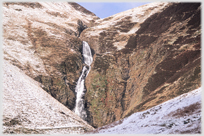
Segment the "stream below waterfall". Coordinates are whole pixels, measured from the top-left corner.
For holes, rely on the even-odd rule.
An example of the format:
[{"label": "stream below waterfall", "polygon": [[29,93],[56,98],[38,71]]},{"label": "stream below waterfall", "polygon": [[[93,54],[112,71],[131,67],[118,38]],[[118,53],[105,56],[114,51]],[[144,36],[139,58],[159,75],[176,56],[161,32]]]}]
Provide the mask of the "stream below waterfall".
[{"label": "stream below waterfall", "polygon": [[86,92],[85,85],[85,79],[87,76],[91,68],[91,66],[90,66],[93,60],[91,50],[87,42],[83,41],[82,53],[83,57],[83,61],[86,65],[83,67],[82,72],[77,82],[76,89],[75,87],[76,97],[76,101],[74,111],[78,116],[85,120],[86,120],[87,116],[87,114],[84,108],[85,105],[84,100],[83,98]]}]

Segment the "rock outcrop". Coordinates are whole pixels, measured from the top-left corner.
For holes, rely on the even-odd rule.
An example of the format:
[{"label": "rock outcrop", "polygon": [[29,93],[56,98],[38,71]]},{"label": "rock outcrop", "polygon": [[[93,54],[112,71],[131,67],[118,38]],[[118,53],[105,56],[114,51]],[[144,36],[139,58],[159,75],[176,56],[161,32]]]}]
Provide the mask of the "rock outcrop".
[{"label": "rock outcrop", "polygon": [[40,2],[36,3],[3,3],[3,45],[4,59],[19,68],[32,78],[41,83],[41,87],[60,102],[71,110],[74,108],[76,99],[74,90],[78,79],[84,66],[81,52],[82,48],[82,41],[87,41],[92,50],[93,60],[90,71],[85,83],[87,91],[85,97],[85,108],[87,109],[88,123],[95,127],[100,127],[129,116],[135,112],[146,110],[173,98],[198,88],[201,86],[201,8],[201,3],[186,3],[158,2],[145,5],[123,12],[114,15],[104,19],[100,19],[92,13],[76,3],[59,3]]},{"label": "rock outcrop", "polygon": [[86,80],[87,91],[86,96],[87,107],[90,113],[90,124],[96,127],[102,126],[130,115],[135,112],[145,110],[177,96],[195,89],[201,86],[201,79],[200,64],[201,42],[200,3],[152,3],[123,12],[101,20],[97,20],[94,26],[86,29],[81,34],[80,38],[87,41],[95,53],[92,68]]}]

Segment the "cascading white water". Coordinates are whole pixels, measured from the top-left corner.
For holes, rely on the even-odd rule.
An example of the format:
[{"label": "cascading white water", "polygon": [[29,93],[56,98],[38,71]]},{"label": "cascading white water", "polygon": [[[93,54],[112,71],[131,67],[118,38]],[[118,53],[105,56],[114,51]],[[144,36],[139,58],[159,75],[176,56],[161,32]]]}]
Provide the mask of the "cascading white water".
[{"label": "cascading white water", "polygon": [[83,96],[84,96],[86,91],[84,82],[86,77],[88,74],[91,68],[91,66],[90,66],[93,60],[90,47],[89,46],[87,42],[83,41],[83,48],[82,52],[84,60],[84,63],[88,66],[84,66],[82,70],[82,72],[77,82],[76,89],[75,87],[76,97],[76,102],[74,110],[75,113],[83,119],[85,120],[87,116],[86,112],[84,108],[84,103]]},{"label": "cascading white water", "polygon": [[90,67],[91,64],[93,60],[91,50],[87,42],[83,41],[83,51],[84,63],[86,64]]}]

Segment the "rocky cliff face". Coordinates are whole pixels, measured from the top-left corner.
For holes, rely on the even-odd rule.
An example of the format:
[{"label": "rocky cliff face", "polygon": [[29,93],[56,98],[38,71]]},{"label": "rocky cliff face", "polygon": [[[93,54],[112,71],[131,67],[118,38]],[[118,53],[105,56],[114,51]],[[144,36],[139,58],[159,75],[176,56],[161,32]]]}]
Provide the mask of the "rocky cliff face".
[{"label": "rocky cliff face", "polygon": [[86,80],[86,85],[87,91],[85,97],[89,124],[95,127],[99,127],[128,116],[135,112],[145,110],[187,92],[195,89],[201,86],[200,57],[201,45],[201,26],[200,19],[201,8],[200,3],[166,3],[161,2],[149,4],[126,11],[101,20],[92,13],[75,3],[52,3],[40,2],[38,3],[4,3],[3,12],[3,28],[4,44],[3,48],[4,54],[4,59],[17,66],[25,72],[29,76],[41,83],[43,89],[49,93],[60,102],[72,110],[75,104],[75,95],[74,90],[76,82],[80,75],[83,65],[81,50],[82,46],[82,40],[88,42],[92,50],[93,60],[89,74]]},{"label": "rocky cliff face", "polygon": [[90,112],[91,124],[96,127],[101,126],[128,116],[137,111],[145,110],[177,96],[197,88],[201,86],[200,71],[200,38],[201,34],[200,23],[200,3],[154,3],[126,11],[101,20],[97,20],[94,26],[83,31],[80,38],[87,41],[95,52],[94,58],[93,67],[86,80],[87,93],[86,94],[87,107]]}]

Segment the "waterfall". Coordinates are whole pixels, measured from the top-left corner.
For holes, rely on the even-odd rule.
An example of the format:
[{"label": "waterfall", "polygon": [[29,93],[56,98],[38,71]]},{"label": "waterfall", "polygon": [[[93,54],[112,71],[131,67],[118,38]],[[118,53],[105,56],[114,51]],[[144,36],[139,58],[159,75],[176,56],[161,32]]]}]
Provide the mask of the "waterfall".
[{"label": "waterfall", "polygon": [[75,87],[76,97],[76,102],[74,110],[75,113],[83,119],[85,120],[87,116],[86,112],[84,108],[84,103],[83,96],[84,96],[86,91],[84,82],[86,77],[88,74],[91,68],[91,66],[90,66],[93,60],[90,47],[89,46],[87,42],[83,41],[83,48],[82,52],[84,61],[84,63],[87,65],[83,67],[82,72],[77,82],[76,89]]}]

